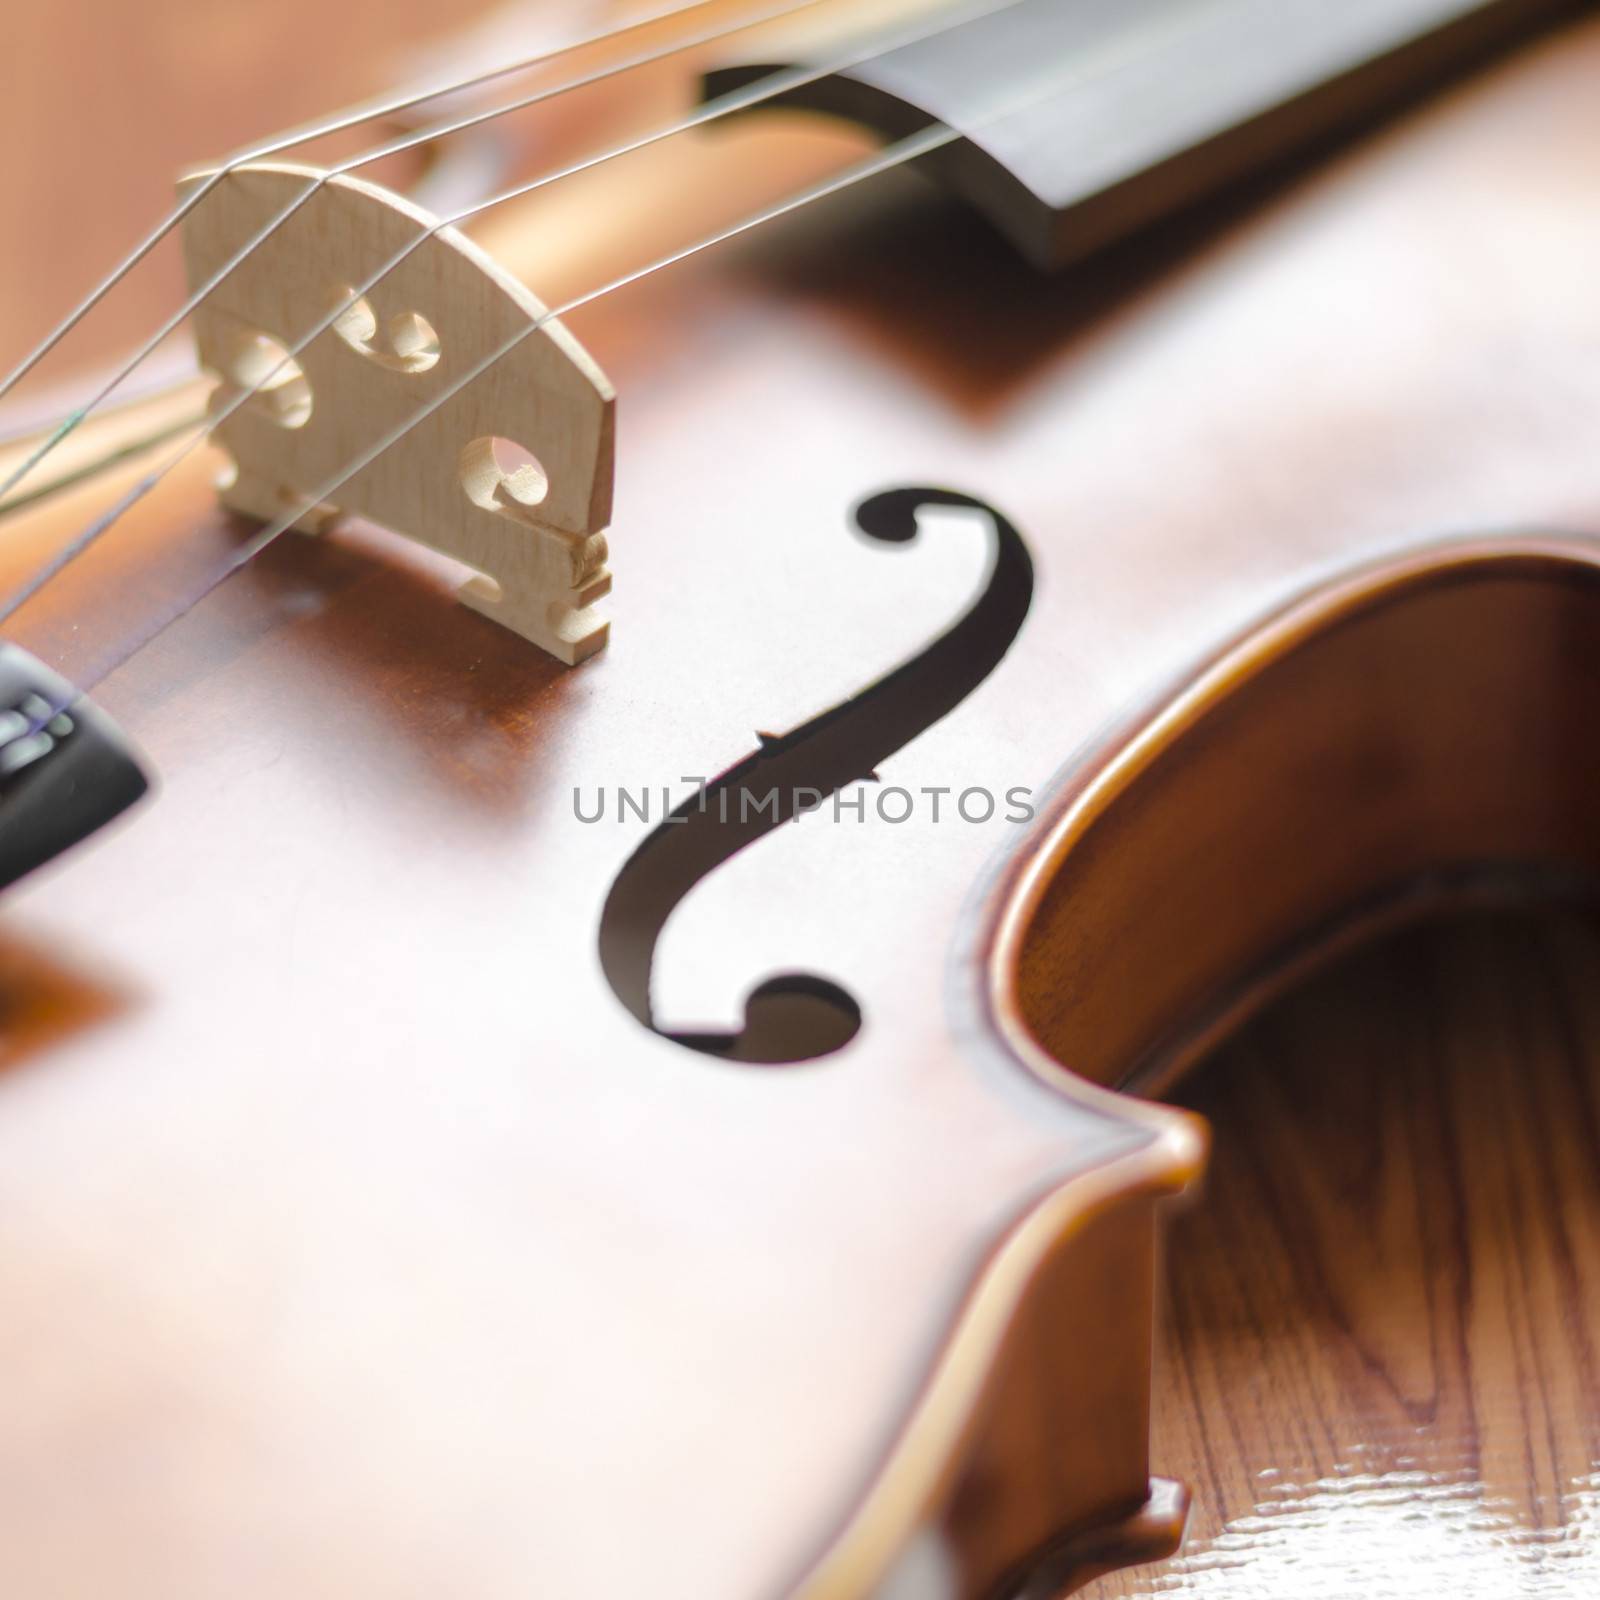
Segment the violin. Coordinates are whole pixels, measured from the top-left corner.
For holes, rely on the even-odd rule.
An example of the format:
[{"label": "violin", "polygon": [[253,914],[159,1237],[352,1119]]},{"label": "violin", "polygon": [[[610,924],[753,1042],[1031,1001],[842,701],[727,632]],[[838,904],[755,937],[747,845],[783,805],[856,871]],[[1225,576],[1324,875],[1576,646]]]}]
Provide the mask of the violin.
[{"label": "violin", "polygon": [[[0,1526],[17,1594],[665,1595],[900,1600],[1241,1591],[1251,1582],[1248,1437],[1324,1464],[1295,1491],[1316,1522],[1348,1479],[1428,1528],[1427,1429],[1454,1415],[1467,1363],[1421,1380],[1390,1229],[1345,1220],[1406,1203],[1426,1263],[1536,1262],[1469,1317],[1469,1273],[1426,1279],[1429,1317],[1517,1390],[1516,1417],[1470,1405],[1474,1464],[1537,1453],[1525,1519],[1554,1596],[1591,1570],[1595,1437],[1592,1098],[1579,1073],[1540,1077],[1546,1142],[1510,1134],[1504,1095],[1364,1098],[1339,957],[1451,907],[1581,903],[1593,887],[1600,575],[1591,458],[1596,28],[1577,5],[1500,0],[802,3],[507,12],[439,74],[366,83],[369,99],[277,134],[185,168],[163,220],[141,219],[19,337],[0,415],[0,836],[7,1408]],[[1326,1037],[1306,1061],[1217,1087],[1297,1003]],[[1274,1270],[1349,1341],[1320,1367],[1277,1330]],[[1400,1551],[1396,1594],[1501,1570]],[[1212,1133],[1218,1121],[1217,1238],[1186,1260]],[[1544,1254],[1481,1255],[1500,1215],[1533,1238]],[[360,23],[275,6],[272,37]],[[1329,1200],[1312,1181],[1328,1151],[1361,1174]],[[1461,1164],[1507,1162],[1494,1212]],[[103,370],[70,363],[101,327]],[[1288,1232],[1296,1193],[1324,1231]]]}]

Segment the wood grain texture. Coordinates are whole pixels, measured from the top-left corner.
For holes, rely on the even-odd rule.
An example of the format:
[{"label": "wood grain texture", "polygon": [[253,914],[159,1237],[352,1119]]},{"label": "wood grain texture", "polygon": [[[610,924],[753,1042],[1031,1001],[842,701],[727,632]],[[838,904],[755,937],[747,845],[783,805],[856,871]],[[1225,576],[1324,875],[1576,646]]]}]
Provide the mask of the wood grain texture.
[{"label": "wood grain texture", "polygon": [[1216,1153],[1205,1197],[1171,1232],[1154,1420],[1154,1458],[1192,1483],[1196,1499],[1186,1551],[1169,1569],[1108,1578],[1087,1591],[1093,1600],[1168,1595],[1235,1600],[1348,1600],[1392,1596],[1415,1600],[1573,1600],[1595,1593],[1600,1559],[1600,918],[1574,912],[1537,916],[1479,914],[1405,932],[1347,960],[1279,1003],[1201,1069],[1177,1097],[1213,1120]]},{"label": "wood grain texture", "polygon": [[[952,482],[991,493],[1035,542],[1042,580],[1028,627],[972,702],[895,756],[886,782],[1044,785],[1068,755],[1312,578],[1462,526],[1594,525],[1595,302],[1598,33],[1591,29],[1523,59],[1311,180],[1046,285],[907,181],[806,216],[588,309],[577,331],[617,380],[629,409],[614,535],[634,574],[626,643],[570,673],[454,603],[447,586],[369,529],[281,543],[104,686],[104,697],[164,773],[160,802],[7,905],[12,1067],[0,1080],[0,1275],[7,1448],[0,1456],[0,1536],[19,1592],[256,1600],[334,1589],[348,1599],[632,1595],[723,1600],[780,1592],[823,1558],[911,1423],[972,1287],[1039,1196],[1055,1195],[1084,1149],[1085,1119],[952,1002],[980,958],[952,950],[980,875],[1019,846],[1003,828],[796,825],[737,857],[686,904],[662,956],[663,1003],[720,1022],[771,971],[836,971],[864,1001],[861,1037],[815,1068],[759,1075],[690,1058],[617,1007],[571,908],[598,908],[642,830],[574,820],[572,793],[712,772],[866,684],[960,613],[976,574],[937,538],[886,555],[848,538],[847,507],[887,483]],[[107,544],[100,618],[136,610],[152,553],[234,541],[198,461]],[[501,258],[550,300],[552,240],[577,288],[595,266],[570,195],[505,229]],[[89,633],[77,593],[53,593],[37,631],[64,651]],[[104,494],[66,496],[38,538],[76,528]],[[32,555],[24,528],[0,550],[8,581]],[[1040,1381],[1082,1402],[1068,1362]]]}]

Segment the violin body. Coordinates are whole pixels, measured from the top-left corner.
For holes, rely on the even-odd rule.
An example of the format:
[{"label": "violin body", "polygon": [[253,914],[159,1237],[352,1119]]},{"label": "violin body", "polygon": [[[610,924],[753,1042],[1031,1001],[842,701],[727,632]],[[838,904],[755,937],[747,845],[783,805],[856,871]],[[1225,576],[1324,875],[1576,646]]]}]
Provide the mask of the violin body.
[{"label": "violin body", "polygon": [[[1546,39],[1313,170],[1269,178],[1056,274],[1041,274],[961,203],[901,171],[634,284],[563,319],[618,392],[610,645],[573,669],[455,600],[460,575],[364,524],[283,537],[95,690],[160,778],[155,799],[10,895],[0,954],[11,1070],[0,1083],[6,1428],[0,1530],[17,1593],[806,1596],[1049,1594],[1175,1547],[1182,1499],[1147,1446],[1160,1222],[1203,1169],[1205,1125],[1153,1097],[1286,983],[1370,928],[1464,897],[1584,892],[1596,863],[1600,528],[1589,435],[1600,401],[1595,27]],[[549,305],[606,276],[629,248],[818,170],[871,135],[786,112],[714,135],[672,178],[680,207],[618,204],[657,165],[537,195],[479,241]],[[150,613],[151,585],[241,539],[200,452],[71,578],[19,613],[21,643],[66,670]],[[604,934],[610,897],[673,850],[673,816],[727,775],[820,790],[817,804],[652,881],[649,949]],[[54,495],[0,552],[8,589],[115,491],[102,480]],[[897,732],[872,747],[874,687],[890,680]],[[747,1045],[758,1026],[798,1041],[792,1056]]]}]

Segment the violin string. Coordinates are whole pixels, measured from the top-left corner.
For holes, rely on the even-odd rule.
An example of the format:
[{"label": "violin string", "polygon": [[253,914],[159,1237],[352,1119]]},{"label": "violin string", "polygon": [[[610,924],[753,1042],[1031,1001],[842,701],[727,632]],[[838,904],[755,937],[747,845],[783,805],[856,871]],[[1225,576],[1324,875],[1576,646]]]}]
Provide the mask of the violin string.
[{"label": "violin string", "polygon": [[0,383],[0,399],[4,398],[84,320],[128,274],[142,262],[227,175],[241,165],[266,159],[300,145],[410,110],[429,101],[474,89],[646,28],[712,3],[716,0],[690,0],[687,4],[671,7],[645,18],[440,85],[392,97],[377,97],[282,132],[234,152],[209,176],[205,185],[191,193],[153,228],[63,320]]},{"label": "violin string", "polygon": [[[0,484],[0,504],[55,449],[81,425],[240,265],[333,178],[389,157],[649,65],[820,4],[824,0],[784,0],[740,21],[706,30],[609,65],[562,84],[547,86],[505,105],[451,119],[394,139],[315,175],[284,209],[273,217],[180,306],[90,398],[75,408]],[[112,286],[243,161],[237,157],[197,185],[163,224],[106,283]],[[552,54],[551,59],[581,46]],[[47,340],[40,353],[54,346]],[[697,0],[701,6],[714,0]]]},{"label": "violin string", "polygon": [[1013,8],[1024,0],[983,0],[978,4],[938,13],[938,24],[880,33],[824,64],[782,69],[707,102],[686,116],[506,190],[435,221],[405,243],[283,353],[275,363],[249,386],[242,386],[217,411],[200,422],[187,442],[69,540],[0,606],[0,625],[111,529],[125,513],[159,486],[207,437],[288,370],[307,347],[348,314],[363,298],[438,232],[545,187],[646,148],[671,137],[746,110],[799,88],[945,32]]},{"label": "violin string", "polygon": [[1037,106],[1066,89],[1102,78],[1202,31],[1216,16],[1238,13],[1240,0],[1214,0],[1213,4],[1185,11],[1181,25],[1174,25],[1170,14],[1124,35],[1116,44],[1061,73],[1048,75],[1042,85],[980,113],[962,129],[937,121],[824,179],[696,241],[567,300],[532,320],[308,495],[298,496],[296,505],[245,541],[195,590],[170,607],[76,685],[68,702],[43,717],[40,727],[145,648],[319,505],[329,502],[336,492],[549,323],[732,239],[928,155],[990,125]]}]

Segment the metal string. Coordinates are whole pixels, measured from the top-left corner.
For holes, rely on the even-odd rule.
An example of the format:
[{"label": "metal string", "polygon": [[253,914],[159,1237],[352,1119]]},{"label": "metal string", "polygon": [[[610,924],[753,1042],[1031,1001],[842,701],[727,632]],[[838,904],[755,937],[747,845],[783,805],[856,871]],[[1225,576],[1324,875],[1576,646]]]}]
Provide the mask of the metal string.
[{"label": "metal string", "polygon": [[475,88],[521,72],[709,4],[713,0],[691,0],[688,4],[668,9],[641,20],[449,83],[394,98],[379,97],[347,108],[329,117],[305,123],[234,153],[212,174],[202,188],[190,194],[149,233],[31,353],[0,382],[0,399],[4,398],[184,219],[217,184],[240,165],[261,160],[299,145],[405,111],[434,99]]},{"label": "metal string", "polygon": [[[0,484],[1,502],[121,384],[243,261],[333,178],[388,157],[631,71],[822,3],[818,0],[785,0],[741,21],[702,32],[612,64],[565,83],[544,88],[504,105],[443,122],[390,141],[316,175],[285,209],[272,218],[172,314],[138,351],[89,399],[74,409]],[[109,289],[228,175],[247,159],[259,159],[259,154],[237,157],[202,181],[165,221],[105,283]],[[19,370],[19,375],[65,335],[68,320]],[[573,46],[535,60],[552,59],[582,46]],[[330,125],[318,132],[335,131]],[[713,0],[696,0],[698,6]],[[288,148],[280,142],[274,148]]]},{"label": "metal string", "polygon": [[1147,26],[1123,37],[1123,48],[1098,51],[1086,71],[1082,64],[1050,80],[1042,91],[978,117],[966,131],[937,123],[770,207],[555,307],[518,332],[443,393],[424,406],[278,520],[257,532],[215,573],[97,667],[61,701],[30,722],[33,733],[72,706],[113,671],[139,653],[294,525],[308,510],[330,498],[341,487],[551,320],[591,303],[728,240],[950,144],[988,124],[1024,110],[1077,83],[1109,75],[1163,46],[1200,32],[1213,17],[1240,9],[1239,0],[1223,0],[1188,14],[1186,26]]},{"label": "metal string", "polygon": [[[979,5],[939,13],[936,24],[879,35],[822,65],[782,69],[714,99],[680,119],[518,185],[436,221],[408,241],[309,330],[253,385],[242,388],[203,423],[183,447],[143,478],[53,555],[0,608],[0,625],[103,535],[132,507],[154,490],[202,441],[278,378],[306,348],[336,323],[421,246],[445,228],[676,135],[736,113],[917,42],[1014,7],[1023,0],[983,0]],[[210,281],[212,286],[308,197],[305,193]],[[19,472],[0,494],[24,474]]]},{"label": "metal string", "polygon": [[937,122],[813,185],[683,247],[561,303],[522,328],[310,494],[300,497],[297,505],[251,537],[197,590],[172,607],[75,689],[74,700],[136,654],[275,541],[311,509],[330,500],[337,491],[551,321],[575,311],[727,241],[949,145],[986,126],[1036,106],[1073,85],[1101,78],[1199,32],[1216,16],[1238,12],[1240,0],[1217,0],[1186,14],[1183,26],[1172,26],[1170,13],[1163,23],[1136,29],[1090,59],[979,115],[963,130]]}]

